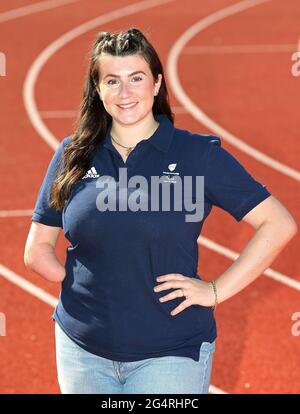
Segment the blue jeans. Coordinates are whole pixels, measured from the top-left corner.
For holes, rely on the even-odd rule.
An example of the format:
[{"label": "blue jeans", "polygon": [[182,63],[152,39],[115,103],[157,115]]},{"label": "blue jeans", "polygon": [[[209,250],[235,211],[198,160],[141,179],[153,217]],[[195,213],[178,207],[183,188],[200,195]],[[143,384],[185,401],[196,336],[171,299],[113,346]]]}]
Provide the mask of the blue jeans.
[{"label": "blue jeans", "polygon": [[200,349],[200,354],[198,362],[189,357],[171,356],[158,357],[130,362],[118,362],[98,356],[88,352],[79,346],[66,335],[55,321],[56,357],[57,369],[59,386],[62,394],[190,394],[208,394],[212,365],[213,353],[215,349],[215,343],[203,342]]}]

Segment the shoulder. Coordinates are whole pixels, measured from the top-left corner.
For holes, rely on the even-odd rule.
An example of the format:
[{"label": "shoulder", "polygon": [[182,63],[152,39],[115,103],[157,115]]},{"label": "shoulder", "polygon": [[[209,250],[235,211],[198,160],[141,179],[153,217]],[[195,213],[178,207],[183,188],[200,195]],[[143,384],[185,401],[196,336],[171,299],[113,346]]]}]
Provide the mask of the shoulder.
[{"label": "shoulder", "polygon": [[61,140],[60,145],[61,146],[64,148],[67,145],[72,141],[73,137],[73,135],[70,135],[66,136]]},{"label": "shoulder", "polygon": [[67,135],[69,136],[66,136],[59,142],[55,151],[52,157],[52,163],[58,163],[62,161],[64,157],[64,152],[65,148],[71,141],[73,136],[71,135]]},{"label": "shoulder", "polygon": [[182,149],[185,147],[189,148],[193,151],[196,150],[200,150],[203,154],[209,151],[210,147],[215,146],[222,146],[221,138],[217,135],[192,132],[188,130],[184,129],[176,128],[175,126],[174,133],[174,140],[177,146],[178,144]]},{"label": "shoulder", "polygon": [[60,157],[63,153],[66,146],[72,141],[73,135],[67,135],[69,136],[64,136],[59,143],[55,151],[55,156],[59,156]]}]

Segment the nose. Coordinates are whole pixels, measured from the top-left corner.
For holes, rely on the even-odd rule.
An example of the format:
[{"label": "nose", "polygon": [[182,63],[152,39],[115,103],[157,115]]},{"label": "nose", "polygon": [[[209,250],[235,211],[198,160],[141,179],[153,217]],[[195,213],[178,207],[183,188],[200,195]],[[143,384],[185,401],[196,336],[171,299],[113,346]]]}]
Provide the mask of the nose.
[{"label": "nose", "polygon": [[123,98],[125,98],[129,96],[130,94],[130,85],[126,82],[122,82],[124,83],[121,83],[120,91],[119,92],[119,96]]}]

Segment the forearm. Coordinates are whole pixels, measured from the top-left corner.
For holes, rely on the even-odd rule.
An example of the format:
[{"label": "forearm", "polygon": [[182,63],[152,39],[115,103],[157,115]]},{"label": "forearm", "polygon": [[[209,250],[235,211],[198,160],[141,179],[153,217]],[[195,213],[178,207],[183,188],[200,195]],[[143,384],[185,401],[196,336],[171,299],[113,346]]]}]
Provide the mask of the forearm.
[{"label": "forearm", "polygon": [[29,251],[26,256],[26,266],[33,271],[37,273],[45,279],[52,282],[62,282],[65,276],[65,268],[58,258],[56,254],[55,249],[50,245],[46,243],[42,243],[34,247],[34,251]]},{"label": "forearm", "polygon": [[218,298],[218,303],[222,302],[238,293],[256,279],[260,274],[264,272],[274,260],[290,239],[297,233],[283,221],[282,223],[267,222],[261,225],[233,264],[215,280],[217,288]]}]

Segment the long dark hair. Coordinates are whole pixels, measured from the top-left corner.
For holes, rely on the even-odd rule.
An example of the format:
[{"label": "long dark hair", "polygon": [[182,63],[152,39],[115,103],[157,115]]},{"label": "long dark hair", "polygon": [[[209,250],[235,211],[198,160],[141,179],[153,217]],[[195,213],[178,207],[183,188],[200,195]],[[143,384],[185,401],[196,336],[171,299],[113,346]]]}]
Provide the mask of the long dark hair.
[{"label": "long dark hair", "polygon": [[91,50],[89,58],[89,67],[78,117],[75,123],[75,131],[70,141],[64,148],[63,161],[63,166],[53,183],[51,191],[50,204],[58,210],[62,210],[70,195],[72,185],[77,181],[84,176],[88,168],[93,153],[99,143],[104,137],[106,132],[112,121],[112,118],[105,108],[100,98],[96,87],[99,81],[99,59],[102,53],[107,53],[116,56],[125,56],[135,54],[141,55],[148,63],[155,81],[158,79],[158,74],[162,74],[162,79],[159,93],[155,96],[152,109],[153,115],[158,114],[165,114],[174,125],[174,116],[170,107],[168,93],[163,70],[162,64],[157,53],[154,48],[144,35],[139,29],[133,27],[125,31],[121,31],[112,33],[108,32],[102,32],[98,33]]}]

